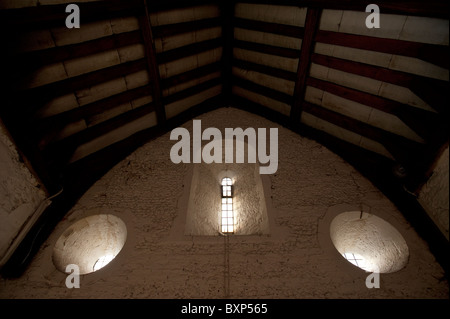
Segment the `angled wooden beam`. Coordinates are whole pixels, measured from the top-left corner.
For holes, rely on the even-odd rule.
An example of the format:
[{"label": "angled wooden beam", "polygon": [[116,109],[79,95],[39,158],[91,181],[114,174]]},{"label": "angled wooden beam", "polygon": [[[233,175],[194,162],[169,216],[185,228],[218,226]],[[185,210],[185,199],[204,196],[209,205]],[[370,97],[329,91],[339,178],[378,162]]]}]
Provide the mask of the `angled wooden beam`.
[{"label": "angled wooden beam", "polygon": [[295,72],[288,71],[268,66],[259,64],[252,62],[238,59],[234,59],[233,66],[246,70],[259,72],[260,73],[275,77],[291,81],[296,81],[297,77]]},{"label": "angled wooden beam", "polygon": [[286,104],[290,105],[292,100],[292,96],[283,92],[264,86],[243,78],[237,76],[233,76],[233,84],[244,89],[272,99]]},{"label": "angled wooden beam", "polygon": [[425,145],[387,131],[350,117],[311,103],[305,102],[303,106],[305,112],[309,113],[326,121],[356,133],[383,144],[391,153],[397,161],[412,171],[414,171],[422,166],[424,158]]},{"label": "angled wooden beam", "polygon": [[375,95],[337,84],[319,79],[311,77],[309,77],[306,82],[306,85],[316,88],[355,102],[375,108],[386,113],[395,114],[397,109],[407,106],[399,102],[391,100]]},{"label": "angled wooden beam", "polygon": [[17,91],[21,88],[27,86],[31,73],[46,65],[87,56],[121,47],[139,43],[142,43],[142,36],[139,30],[115,34],[84,42],[45,49],[19,53],[9,52],[5,59],[13,66],[17,66],[13,70],[4,72],[10,74],[10,78],[7,84],[8,90]]},{"label": "angled wooden beam", "polygon": [[321,65],[346,72],[397,85],[409,88],[414,93],[426,101],[439,112],[446,113],[450,102],[448,96],[449,82],[447,81],[430,78],[418,75],[367,64],[319,54],[314,53],[312,56],[312,62]]},{"label": "angled wooden beam", "polygon": [[142,42],[142,36],[139,30],[132,31],[116,34],[91,40],[84,42],[62,46],[58,46],[46,49],[18,54],[18,59],[27,61],[28,60],[32,61],[35,65],[40,67],[44,65],[82,57],[109,50]]},{"label": "angled wooden beam", "polygon": [[158,53],[156,59],[159,64],[162,64],[181,59],[190,56],[220,47],[222,44],[222,38],[214,38],[216,39],[211,39],[203,41],[190,44],[177,48]]},{"label": "angled wooden beam", "polygon": [[411,83],[415,75],[408,73],[389,69],[381,67],[353,61],[334,57],[315,53],[312,56],[312,62],[324,66],[338,70],[362,76],[389,83],[406,87]]},{"label": "angled wooden beam", "polygon": [[116,106],[144,96],[148,95],[152,85],[145,85],[140,87],[125,91],[108,97],[67,111],[41,119],[36,125],[36,132],[38,136],[43,133],[60,129],[69,124],[93,115],[95,115],[110,109]]},{"label": "angled wooden beam", "polygon": [[304,35],[304,28],[302,27],[290,25],[253,20],[235,17],[233,20],[234,27],[250,30],[268,33],[297,38],[301,39]]},{"label": "angled wooden beam", "polygon": [[259,115],[266,118],[271,121],[273,121],[286,127],[289,127],[289,117],[281,113],[261,104],[252,101],[244,97],[233,94],[232,97],[232,106],[243,110],[249,112]]},{"label": "angled wooden beam", "polygon": [[180,126],[198,116],[204,113],[212,111],[222,107],[230,106],[228,105],[227,98],[222,95],[224,94],[219,94],[215,96],[207,99],[168,119],[167,122],[167,129],[170,130],[176,127]]},{"label": "angled wooden beam", "polygon": [[246,41],[240,40],[233,40],[233,47],[258,52],[271,55],[295,59],[299,58],[300,54],[299,50],[288,48],[270,45],[253,42]]},{"label": "angled wooden beam", "polygon": [[220,26],[220,19],[215,17],[211,18],[204,19],[185,22],[171,24],[158,26],[154,26],[152,30],[154,38],[164,37],[196,31],[206,29],[212,28]]},{"label": "angled wooden beam", "polygon": [[219,85],[222,84],[222,78],[218,77],[188,88],[163,98],[165,104],[167,105],[169,104],[194,95]]},{"label": "angled wooden beam", "polygon": [[156,58],[156,50],[154,45],[151,26],[150,22],[149,11],[147,4],[147,0],[142,0],[144,9],[142,13],[139,16],[139,22],[144,42],[145,53],[147,61],[147,65],[152,89],[151,93],[156,112],[157,120],[159,125],[165,125],[166,119],[165,108],[163,104],[162,93],[161,84],[160,86],[161,79],[159,71],[159,67]]},{"label": "angled wooden beam", "polygon": [[379,96],[340,85],[330,82],[310,77],[307,80],[307,85],[328,92],[332,94],[382,111],[396,116],[420,136],[429,141],[433,140],[442,132],[442,128],[446,127],[445,123],[439,115],[435,113],[395,101]]},{"label": "angled wooden beam", "polygon": [[[449,2],[445,0],[417,1],[412,0],[408,1],[400,1],[380,0],[375,3],[380,7],[381,13],[398,14],[431,17],[436,17],[448,19],[449,6]],[[263,4],[268,4],[282,6],[305,7],[326,9],[345,10],[359,11],[364,12],[366,7],[370,2],[363,0],[343,0],[339,1],[329,0],[241,0],[242,3]]]},{"label": "angled wooden beam", "polygon": [[342,46],[366,50],[372,51],[418,58],[444,68],[449,68],[448,56],[450,51],[448,46],[430,44],[408,41],[393,39],[371,37],[363,35],[357,35],[331,31],[319,30],[316,36],[316,41],[318,42]]},{"label": "angled wooden beam", "polygon": [[[0,10],[0,26],[4,28],[4,24],[15,30],[22,29],[30,30],[31,29],[39,29],[55,27],[65,27],[65,21],[67,14],[65,11],[67,4],[58,4],[54,5],[44,5],[14,9]],[[110,1],[78,2],[77,4],[80,9],[80,19],[82,24],[94,21],[116,17],[136,16],[141,10],[142,3],[141,0],[131,0],[127,1],[117,0],[108,0]]]},{"label": "angled wooden beam", "polygon": [[93,126],[87,128],[56,142],[49,144],[43,151],[49,163],[55,163],[55,165],[65,165],[70,158],[77,147],[96,138],[143,116],[154,111],[152,102],[151,104],[144,105],[126,112]]},{"label": "angled wooden beam", "polygon": [[[69,164],[65,170],[66,172],[65,177],[69,179],[73,178],[79,182],[85,183],[85,179],[94,181],[99,178],[108,170],[144,143],[150,139],[155,138],[165,133],[169,130],[176,127],[198,115],[216,108],[225,106],[223,99],[220,95],[204,101],[181,113],[167,120],[167,127],[163,128],[159,125],[148,128],[138,132],[122,140],[110,145]],[[92,173],[100,173],[96,178],[92,179],[91,176]],[[113,165],[105,167],[104,163],[110,163]]]},{"label": "angled wooden beam", "polygon": [[188,7],[200,6],[202,5],[217,4],[217,0],[192,0],[188,1],[184,0],[165,0],[163,1],[153,1],[153,2],[149,8],[149,12],[154,12],[171,10],[175,8],[180,9]]},{"label": "angled wooden beam", "polygon": [[123,63],[69,78],[30,89],[17,93],[17,100],[20,105],[23,105],[21,112],[27,110],[32,111],[37,109],[46,102],[69,93],[105,82],[145,69],[146,63],[144,59],[140,59]]},{"label": "angled wooden beam", "polygon": [[322,9],[308,8],[306,17],[304,37],[303,38],[297,72],[297,79],[295,85],[292,106],[290,115],[292,123],[299,123],[301,115],[303,102],[306,90],[306,81],[310,68],[311,62],[311,58],[314,48],[314,39],[319,26]]},{"label": "angled wooden beam", "polygon": [[162,89],[166,89],[175,86],[179,84],[185,83],[198,78],[217,72],[221,70],[221,65],[220,61],[216,61],[218,62],[211,63],[191,70],[178,74],[172,76],[161,80]]}]

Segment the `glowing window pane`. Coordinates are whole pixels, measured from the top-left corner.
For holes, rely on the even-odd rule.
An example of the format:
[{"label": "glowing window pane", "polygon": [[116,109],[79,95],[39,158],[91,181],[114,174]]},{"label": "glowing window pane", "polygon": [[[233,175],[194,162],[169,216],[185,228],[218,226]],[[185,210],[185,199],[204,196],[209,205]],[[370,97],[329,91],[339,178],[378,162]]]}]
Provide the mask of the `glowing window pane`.
[{"label": "glowing window pane", "polygon": [[222,185],[224,186],[228,185],[230,186],[232,185],[232,181],[231,178],[223,178],[222,181]]},{"label": "glowing window pane", "polygon": [[232,186],[232,182],[231,178],[223,178],[221,184],[222,207],[221,222],[221,229],[222,233],[234,233],[234,222],[233,209]]},{"label": "glowing window pane", "polygon": [[230,197],[231,195],[231,186],[222,186],[222,196],[226,197]]}]

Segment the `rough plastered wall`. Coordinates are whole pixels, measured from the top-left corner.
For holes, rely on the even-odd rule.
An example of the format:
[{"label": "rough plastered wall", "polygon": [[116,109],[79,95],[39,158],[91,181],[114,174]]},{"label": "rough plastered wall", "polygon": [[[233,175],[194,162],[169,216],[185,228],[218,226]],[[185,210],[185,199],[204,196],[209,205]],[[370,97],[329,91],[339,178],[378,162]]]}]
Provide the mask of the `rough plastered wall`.
[{"label": "rough plastered wall", "polygon": [[[152,13],[150,15],[150,20],[153,27],[159,26],[211,18],[217,18],[220,16],[219,7],[216,5],[205,5],[192,7],[176,9]],[[159,65],[159,71],[162,80],[221,60],[223,48],[219,47],[214,49],[203,52],[177,60],[165,63]],[[222,37],[222,27],[217,27],[206,29],[175,35],[165,36],[155,39],[155,44],[156,54],[164,52],[184,46],[195,43]],[[209,98],[211,98],[221,93],[221,85],[217,85],[207,90],[169,104],[165,105],[166,117],[170,118]],[[220,78],[220,72],[215,72],[207,75],[163,90],[163,96],[167,96],[216,78]]]},{"label": "rough plastered wall", "polygon": [[27,227],[29,221],[35,217],[33,215],[44,200],[46,195],[33,175],[25,165],[14,144],[5,130],[2,123],[0,123],[0,268],[6,261],[9,254],[11,245],[17,244],[18,235],[24,227]]},{"label": "rough plastered wall", "polygon": [[[17,279],[0,279],[0,298],[224,298],[449,298],[448,283],[443,278],[444,273],[424,242],[390,201],[366,179],[346,162],[316,142],[302,137],[268,120],[234,108],[222,108],[200,116],[202,127],[232,128],[239,127],[268,127],[279,128],[279,165],[276,174],[266,176],[268,215],[272,221],[269,235],[228,236],[228,246],[223,236],[185,236],[178,222],[186,215],[186,207],[182,204],[186,186],[186,178],[191,164],[173,164],[169,158],[170,150],[176,141],[170,141],[168,133],[144,145],[122,161],[91,187],[58,225],[33,260],[23,276]],[[333,246],[330,237],[330,223],[337,214],[348,211],[358,211],[362,205],[364,210],[381,218],[396,228],[405,240],[409,249],[409,259],[406,267],[396,273],[380,274],[380,289],[367,289],[364,283],[368,274],[344,260]],[[80,277],[80,289],[68,289],[65,285],[66,275],[58,270],[52,262],[53,248],[58,238],[71,224],[87,216],[104,213],[116,215],[125,222],[128,234],[124,247],[115,260],[100,271]],[[228,250],[229,268],[226,272],[224,258]],[[192,130],[192,120],[182,126]],[[225,288],[229,277],[229,291]]]},{"label": "rough plastered wall", "polygon": [[[381,12],[380,29],[368,29],[365,25],[366,12],[339,10],[324,10],[321,17],[320,30],[324,30],[376,37],[442,45],[449,45],[449,24],[448,20],[432,18],[385,14]],[[421,143],[424,140],[398,118],[394,115],[345,99],[324,91],[308,86],[306,93],[305,100],[356,119],[382,129]],[[321,54],[396,70],[442,80],[449,81],[449,71],[433,64],[414,58],[320,43],[316,43],[314,52]],[[318,65],[313,63],[310,70],[310,76],[397,101],[415,107],[435,112],[430,106],[406,88]],[[379,143],[340,127],[334,125],[307,113],[303,113],[302,120],[305,124],[327,132],[342,139],[388,157],[392,157],[386,149]]]},{"label": "rough plastered wall", "polygon": [[448,146],[439,159],[433,172],[433,174],[421,190],[418,197],[419,202],[424,208],[448,240],[449,238],[449,149]]}]

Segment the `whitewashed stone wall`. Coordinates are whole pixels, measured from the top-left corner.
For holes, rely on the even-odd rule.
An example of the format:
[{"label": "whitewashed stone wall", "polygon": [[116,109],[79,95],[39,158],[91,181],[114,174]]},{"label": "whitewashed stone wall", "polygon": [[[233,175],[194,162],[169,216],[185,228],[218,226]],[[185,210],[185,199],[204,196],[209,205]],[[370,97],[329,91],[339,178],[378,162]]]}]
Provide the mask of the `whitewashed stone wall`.
[{"label": "whitewashed stone wall", "polygon": [[2,123],[0,123],[0,268],[5,263],[12,247],[16,247],[18,236],[31,219],[39,205],[43,202],[46,196],[45,192],[41,189],[39,183],[24,163],[17,150],[13,142],[5,130]]},{"label": "whitewashed stone wall", "polygon": [[[188,186],[186,179],[191,164],[173,164],[170,160],[170,149],[177,141],[170,141],[168,133],[144,145],[117,165],[85,193],[43,245],[23,277],[13,280],[0,280],[0,297],[59,298],[264,298],[448,298],[448,282],[440,280],[444,273],[426,244],[391,202],[376,188],[345,161],[314,141],[302,137],[274,123],[252,114],[232,108],[223,108],[200,116],[202,127],[268,127],[276,127],[279,131],[279,170],[268,177],[267,210],[271,222],[269,235],[229,236],[230,290],[228,296],[225,289],[224,264],[225,241],[223,236],[185,236],[183,224],[178,222],[187,209],[182,198]],[[335,249],[330,238],[330,221],[341,212],[359,210],[361,203],[364,210],[385,220],[395,227],[406,241],[410,255],[406,267],[395,273],[381,274],[381,285],[379,289],[368,289],[364,283],[368,274],[346,261]],[[106,267],[94,273],[80,277],[80,289],[68,289],[65,285],[66,274],[59,271],[52,262],[53,247],[59,237],[70,225],[86,216],[103,213],[114,214],[125,222],[128,232],[127,240],[120,254]],[[192,120],[182,126],[192,130]]]}]

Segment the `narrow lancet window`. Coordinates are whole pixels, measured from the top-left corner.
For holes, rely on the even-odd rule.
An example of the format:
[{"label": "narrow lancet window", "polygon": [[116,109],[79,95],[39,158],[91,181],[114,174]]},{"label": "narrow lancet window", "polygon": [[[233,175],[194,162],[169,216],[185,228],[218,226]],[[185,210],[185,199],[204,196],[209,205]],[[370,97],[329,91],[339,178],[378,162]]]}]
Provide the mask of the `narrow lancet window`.
[{"label": "narrow lancet window", "polygon": [[233,202],[233,187],[231,178],[226,177],[222,179],[221,188],[222,211],[221,222],[221,232],[225,234],[230,234],[234,233],[234,225]]}]

